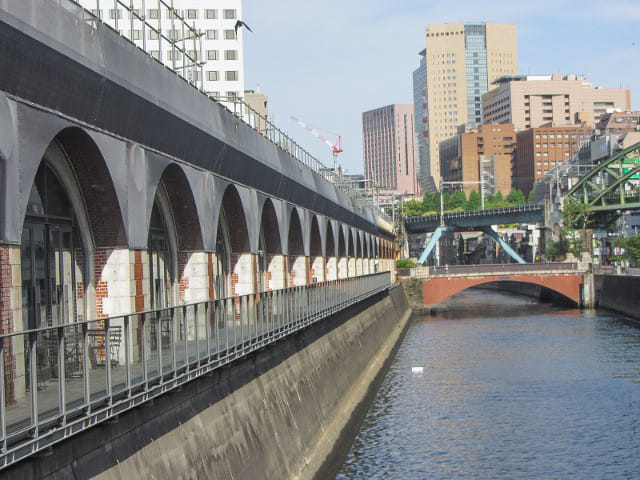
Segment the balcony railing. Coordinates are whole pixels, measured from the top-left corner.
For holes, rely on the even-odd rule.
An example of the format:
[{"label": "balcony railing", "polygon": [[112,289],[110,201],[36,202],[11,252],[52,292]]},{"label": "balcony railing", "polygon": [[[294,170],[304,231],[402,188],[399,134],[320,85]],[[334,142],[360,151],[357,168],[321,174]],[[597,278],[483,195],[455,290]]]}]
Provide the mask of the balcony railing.
[{"label": "balcony railing", "polygon": [[0,469],[42,450],[49,449],[54,444],[194,379],[285,337],[364,299],[389,288],[391,279],[388,271],[368,275],[161,309],[14,333],[0,336],[0,387],[0,446]]}]

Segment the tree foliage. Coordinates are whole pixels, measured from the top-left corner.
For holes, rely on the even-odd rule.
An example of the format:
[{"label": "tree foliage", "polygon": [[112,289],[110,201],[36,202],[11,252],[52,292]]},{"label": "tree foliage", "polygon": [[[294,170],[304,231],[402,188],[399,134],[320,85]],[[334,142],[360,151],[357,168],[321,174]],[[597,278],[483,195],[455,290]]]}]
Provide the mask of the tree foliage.
[{"label": "tree foliage", "polygon": [[[568,241],[568,250],[578,257],[588,248],[588,242],[586,229],[588,224],[591,219],[593,212],[591,208],[588,204],[570,199],[568,199],[563,206],[562,216],[565,229],[563,232]],[[576,233],[579,229],[583,232],[578,239]]]},{"label": "tree foliage", "polygon": [[627,261],[633,267],[640,266],[640,236],[635,236],[631,237],[619,238],[613,241],[613,246],[623,248],[622,253],[613,257],[617,261]]},{"label": "tree foliage", "polygon": [[399,268],[412,268],[416,267],[416,265],[412,260],[408,259],[401,259],[396,261],[396,267]]},{"label": "tree foliage", "polygon": [[567,247],[566,243],[562,237],[557,243],[553,239],[549,240],[548,244],[545,250],[545,255],[547,259],[554,261],[558,261],[563,260],[567,252]]},{"label": "tree foliage", "polygon": [[[468,197],[464,191],[457,190],[451,193],[445,192],[442,196],[444,211],[465,210],[477,210],[481,209],[481,194],[477,191],[471,191]],[[409,217],[414,216],[420,216],[440,212],[441,205],[440,192],[424,194],[422,201],[415,200],[411,200],[404,202],[405,216]],[[512,190],[505,199],[501,192],[491,195],[485,196],[485,208],[492,208],[505,207],[526,204],[524,194],[519,190]]]}]

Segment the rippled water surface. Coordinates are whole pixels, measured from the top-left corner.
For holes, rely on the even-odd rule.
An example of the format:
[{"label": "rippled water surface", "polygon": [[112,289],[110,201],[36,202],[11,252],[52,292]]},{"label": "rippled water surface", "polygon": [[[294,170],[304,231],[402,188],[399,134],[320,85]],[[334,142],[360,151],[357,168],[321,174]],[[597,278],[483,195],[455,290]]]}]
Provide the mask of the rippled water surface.
[{"label": "rippled water surface", "polygon": [[[484,291],[477,291],[453,301],[471,308],[440,317],[419,318],[408,332],[337,478],[342,479],[501,479],[505,478],[594,479],[640,479],[640,327],[615,317],[575,310],[560,310],[515,297]],[[414,366],[424,366],[423,373],[411,373]]]}]

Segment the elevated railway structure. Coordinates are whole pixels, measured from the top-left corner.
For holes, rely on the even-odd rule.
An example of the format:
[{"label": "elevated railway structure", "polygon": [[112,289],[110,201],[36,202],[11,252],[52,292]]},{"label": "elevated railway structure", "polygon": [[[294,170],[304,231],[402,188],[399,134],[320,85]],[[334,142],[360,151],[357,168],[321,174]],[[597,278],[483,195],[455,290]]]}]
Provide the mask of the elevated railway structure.
[{"label": "elevated railway structure", "polygon": [[389,219],[344,185],[330,181],[334,174],[269,123],[248,124],[70,0],[41,1],[3,0],[0,4],[0,322],[0,468],[4,468],[224,365],[387,289],[393,280],[393,232]]}]

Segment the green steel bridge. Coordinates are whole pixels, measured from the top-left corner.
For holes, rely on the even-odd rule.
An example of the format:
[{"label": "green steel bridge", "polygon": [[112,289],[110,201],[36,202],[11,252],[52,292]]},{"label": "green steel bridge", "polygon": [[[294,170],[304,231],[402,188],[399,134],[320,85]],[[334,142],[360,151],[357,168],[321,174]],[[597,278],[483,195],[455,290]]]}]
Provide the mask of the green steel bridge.
[{"label": "green steel bridge", "polygon": [[594,213],[614,214],[622,210],[640,209],[640,143],[636,143],[604,160],[585,175],[580,178],[576,185],[572,187],[568,193],[569,198],[575,201],[587,204]]}]

